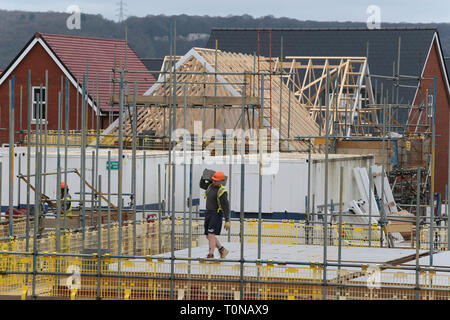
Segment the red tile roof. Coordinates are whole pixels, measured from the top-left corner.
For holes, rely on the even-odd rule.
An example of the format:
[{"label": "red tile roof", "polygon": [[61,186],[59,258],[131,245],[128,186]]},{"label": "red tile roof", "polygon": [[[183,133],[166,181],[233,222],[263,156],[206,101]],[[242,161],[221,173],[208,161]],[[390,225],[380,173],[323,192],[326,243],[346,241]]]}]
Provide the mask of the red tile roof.
[{"label": "red tile roof", "polygon": [[[101,104],[100,109],[106,112],[111,110],[110,102],[110,97],[113,91],[111,80],[115,57],[117,68],[125,63],[125,49],[126,45],[124,40],[96,38],[50,34],[36,34],[36,36],[41,36],[54,52],[70,72],[81,84],[83,80],[83,75],[86,75],[88,66],[88,74],[89,78],[88,85],[89,94],[95,101],[97,96],[96,87],[96,79],[98,75],[98,94]],[[148,70],[132,49],[127,45],[126,68],[131,71],[144,71],[148,72]],[[154,82],[157,80],[149,73],[134,74],[130,73],[126,75],[128,81],[132,82],[136,80],[141,81],[150,81]],[[149,83],[137,84],[138,90],[138,95],[142,95],[153,84]],[[129,95],[133,94],[134,83],[130,83]],[[119,93],[119,84],[116,84],[115,94]],[[121,76],[116,73],[116,79],[119,80]],[[113,110],[118,112],[118,107],[114,107]]]}]

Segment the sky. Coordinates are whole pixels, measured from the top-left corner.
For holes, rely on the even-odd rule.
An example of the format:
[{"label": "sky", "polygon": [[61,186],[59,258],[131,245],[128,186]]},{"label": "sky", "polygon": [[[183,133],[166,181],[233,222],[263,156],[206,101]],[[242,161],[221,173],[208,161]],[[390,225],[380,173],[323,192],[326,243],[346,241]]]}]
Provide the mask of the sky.
[{"label": "sky", "polygon": [[[148,15],[155,15],[159,14],[172,15],[182,14],[195,15],[223,16],[248,14],[254,17],[270,15],[277,17],[287,17],[302,20],[333,21],[347,21],[366,22],[374,12],[367,13],[367,8],[372,5],[378,6],[380,22],[392,23],[399,22],[424,23],[450,23],[450,0],[326,0],[194,0],[171,0],[167,1],[155,0],[123,0],[125,17],[132,16],[142,17]],[[100,14],[108,19],[118,21],[119,0],[38,0],[0,0],[0,9],[32,11],[50,11],[65,12],[69,6],[76,5],[80,8],[81,13]]]}]

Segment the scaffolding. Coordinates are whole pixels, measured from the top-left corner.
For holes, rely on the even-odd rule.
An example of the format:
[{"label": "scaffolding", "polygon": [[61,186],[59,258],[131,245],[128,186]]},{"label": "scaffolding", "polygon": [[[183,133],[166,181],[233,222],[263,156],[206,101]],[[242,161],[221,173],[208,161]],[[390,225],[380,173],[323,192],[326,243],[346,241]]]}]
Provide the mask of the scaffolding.
[{"label": "scaffolding", "polygon": [[[24,215],[15,218],[13,192],[9,193],[9,210],[0,224],[1,247],[0,258],[0,295],[37,299],[43,297],[105,299],[327,299],[449,299],[449,268],[433,267],[433,256],[449,249],[449,229],[448,216],[437,219],[434,214],[434,121],[435,101],[418,106],[390,104],[373,90],[366,57],[269,57],[247,55],[193,47],[185,56],[176,56],[173,42],[170,56],[165,57],[158,81],[142,96],[137,96],[136,81],[128,81],[126,76],[136,71],[122,67],[111,70],[111,107],[118,107],[117,117],[106,130],[101,130],[98,112],[94,131],[89,131],[86,117],[82,117],[81,130],[69,131],[67,115],[63,129],[64,92],[68,92],[69,81],[62,81],[58,93],[58,131],[49,131],[39,116],[33,132],[29,113],[27,129],[19,128],[20,143],[27,146],[26,166],[14,174],[15,127],[10,125],[9,162],[9,182],[12,190],[24,184],[19,179],[26,176],[27,200]],[[338,202],[338,211],[330,207],[328,166],[330,153],[336,153],[340,142],[367,140],[381,145],[382,174],[387,172],[402,197],[408,184],[410,193],[399,206],[411,206],[416,219],[410,226],[411,242],[406,245],[416,254],[383,263],[377,270],[377,287],[368,287],[368,279],[374,275],[366,263],[342,261],[342,250],[348,248],[388,249],[391,245],[387,229],[390,219],[382,208],[379,223],[358,225],[343,223],[342,201]],[[239,245],[240,250],[238,259],[207,259],[194,257],[192,250],[201,248],[204,237],[198,204],[193,204],[192,185],[193,161],[184,163],[184,195],[176,193],[175,147],[181,140],[186,147],[184,157],[192,157],[213,145],[243,158],[255,149],[259,165],[258,186],[259,213],[256,219],[245,216],[245,161],[240,162],[240,212],[232,221],[233,234],[228,233],[228,241]],[[314,196],[308,192],[305,220],[262,220],[262,153],[269,144],[269,152],[311,153],[316,148],[325,156],[324,197],[320,219],[314,219]],[[57,149],[57,185],[68,178],[67,158],[69,147],[80,151],[79,173],[80,178],[79,207],[75,228],[66,228],[61,193],[53,200],[45,195],[47,176],[47,150],[51,145]],[[136,163],[136,149],[160,149],[167,153],[166,173],[147,183],[147,187],[161,188],[163,178],[167,186],[165,202],[159,198],[155,209],[146,209],[145,195],[140,209],[136,200],[137,191],[146,193],[146,181],[140,185]],[[268,245],[288,246],[319,246],[323,254],[321,262],[262,259],[263,247]],[[100,149],[112,147],[117,154],[117,193],[112,194],[110,177],[99,176],[98,163]],[[414,151],[416,140],[424,154],[431,149],[432,158],[410,161],[402,159],[395,168],[386,163],[394,143]],[[254,131],[259,141],[253,145],[250,137],[232,137],[230,146],[226,135],[198,139],[194,121],[201,121],[200,134],[210,129]],[[131,150],[131,189],[129,206],[125,205],[123,187],[125,149]],[[394,118],[392,109],[409,108],[411,121],[404,125]],[[53,222],[48,229],[38,227],[50,211],[44,203],[54,201]],[[87,114],[87,97],[99,95],[82,86],[81,114]],[[244,245],[254,245],[256,260],[245,256]],[[175,210],[175,198],[183,198],[183,212]],[[31,198],[31,167],[34,167],[34,202]],[[403,136],[398,139],[388,135],[395,126]],[[31,72],[28,76],[28,100],[31,107]],[[174,135],[175,129],[184,129],[192,134],[181,136]],[[337,261],[329,261],[328,254],[336,249],[338,253]],[[10,104],[10,124],[14,123],[14,100]],[[137,218],[139,213],[151,213],[153,218],[146,220]],[[111,219],[111,195],[118,197]],[[14,74],[10,83],[10,97],[15,95]],[[430,257],[430,265],[418,264],[422,257]],[[92,161],[89,165],[85,157],[92,152]],[[341,168],[339,189],[343,189]],[[270,145],[273,138],[277,141],[275,147]],[[30,157],[33,151],[35,156],[33,165]],[[187,257],[176,253],[185,250]],[[230,164],[231,181],[234,165]],[[432,140],[426,147],[423,140]],[[376,197],[383,199],[383,191]],[[414,260],[416,265],[406,265]]]}]

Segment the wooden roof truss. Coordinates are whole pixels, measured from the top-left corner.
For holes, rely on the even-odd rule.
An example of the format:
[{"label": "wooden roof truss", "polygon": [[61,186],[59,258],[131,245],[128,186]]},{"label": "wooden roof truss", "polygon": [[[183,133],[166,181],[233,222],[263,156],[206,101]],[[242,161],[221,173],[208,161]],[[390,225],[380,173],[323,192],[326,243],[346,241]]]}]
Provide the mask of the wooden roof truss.
[{"label": "wooden roof truss", "polygon": [[345,136],[364,135],[368,133],[367,128],[378,124],[377,114],[375,110],[363,107],[374,102],[373,94],[369,76],[369,70],[366,57],[311,57],[289,56],[275,67],[289,72],[285,77],[286,84],[293,90],[299,104],[308,110],[313,120],[319,124],[321,136],[325,134],[326,122],[326,94],[327,73],[329,80],[328,98],[329,102],[329,134],[336,136]]},{"label": "wooden roof truss", "polygon": [[[215,128],[224,131],[228,129],[242,128],[242,120],[246,129],[250,128],[259,129],[259,119],[262,79],[261,72],[273,71],[276,65],[276,60],[260,59],[257,70],[255,57],[250,55],[231,53],[200,48],[193,48],[184,57],[178,57],[172,72],[160,76],[157,82],[139,99],[146,105],[138,107],[137,122],[137,134],[145,130],[154,130],[156,136],[169,136],[169,108],[173,94],[173,70],[176,69],[176,94],[177,98],[176,119],[177,128],[186,128],[189,132],[194,132],[194,121],[202,121],[203,131]],[[319,132],[319,126],[311,117],[308,111],[289,89],[281,74],[270,76],[267,73],[264,77],[264,112],[262,122],[264,128],[268,129],[269,135],[285,138],[291,138],[299,136],[317,136]],[[225,103],[210,107],[190,105],[183,109],[184,103],[182,97],[198,98],[203,97],[220,97],[225,101],[228,96],[230,100],[245,96],[258,100],[258,105],[247,109],[243,120],[242,109],[239,105],[230,106]],[[308,145],[304,142],[285,141],[281,144],[287,149],[304,150]],[[128,136],[132,135],[131,116],[125,116],[124,133]],[[118,131],[118,120],[103,132],[107,135],[116,135]],[[167,102],[162,104],[156,104],[150,100],[156,96],[165,97]],[[128,97],[126,104],[132,103],[133,97]],[[165,57],[166,63],[170,57]],[[144,102],[147,96],[148,103]]]}]

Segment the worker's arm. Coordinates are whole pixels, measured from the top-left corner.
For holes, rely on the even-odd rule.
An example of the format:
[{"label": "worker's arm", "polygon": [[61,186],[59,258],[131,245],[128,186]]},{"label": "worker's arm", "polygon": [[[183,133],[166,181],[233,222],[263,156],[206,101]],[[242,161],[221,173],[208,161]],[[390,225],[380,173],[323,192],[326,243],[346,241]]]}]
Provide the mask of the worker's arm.
[{"label": "worker's arm", "polygon": [[200,188],[201,188],[205,190],[209,187],[208,186],[213,182],[211,180],[201,178],[200,181]]},{"label": "worker's arm", "polygon": [[228,198],[228,192],[224,192],[220,197],[219,199],[221,204],[221,207],[224,213],[225,221],[228,222],[229,220],[230,212],[230,208]]}]

